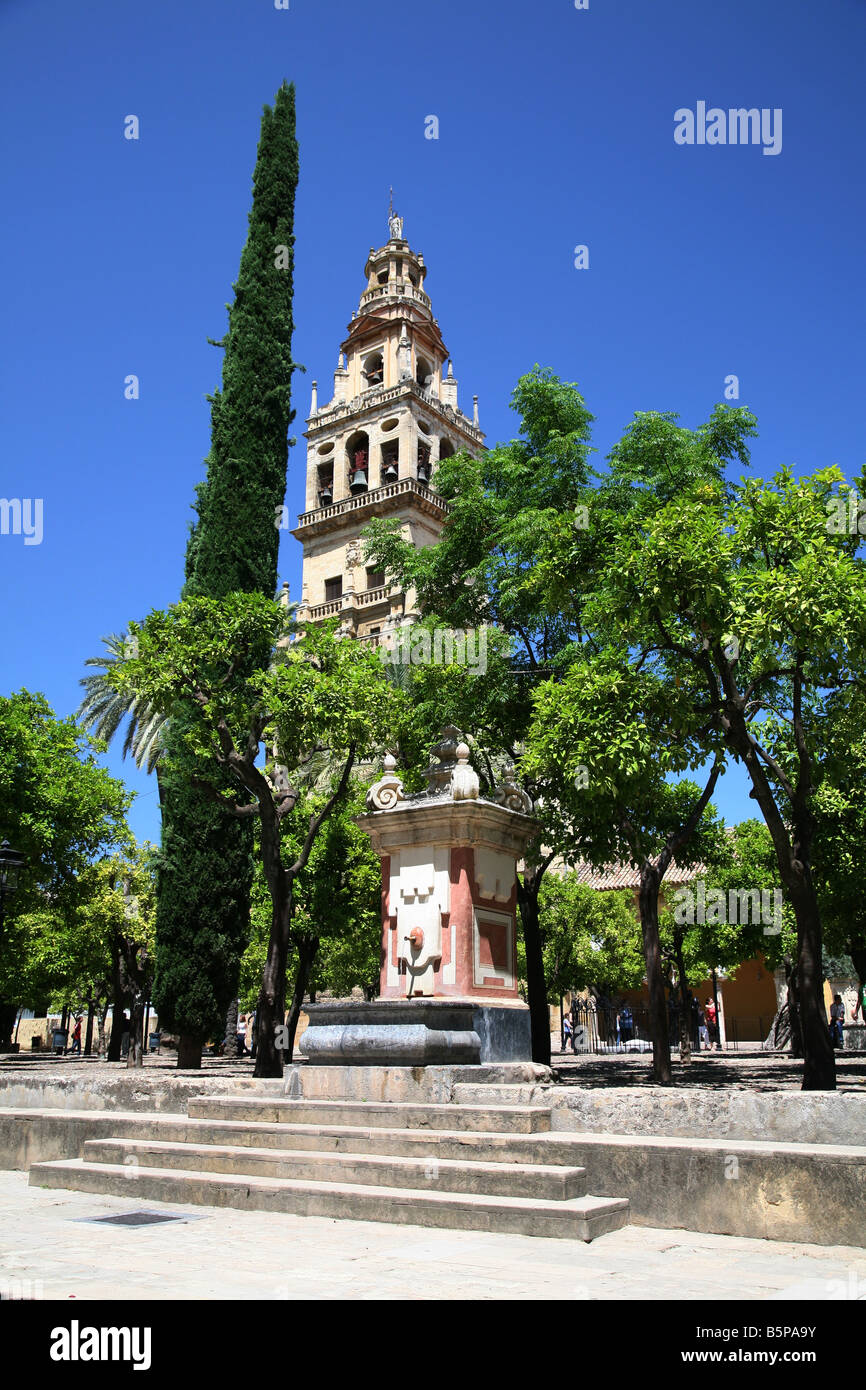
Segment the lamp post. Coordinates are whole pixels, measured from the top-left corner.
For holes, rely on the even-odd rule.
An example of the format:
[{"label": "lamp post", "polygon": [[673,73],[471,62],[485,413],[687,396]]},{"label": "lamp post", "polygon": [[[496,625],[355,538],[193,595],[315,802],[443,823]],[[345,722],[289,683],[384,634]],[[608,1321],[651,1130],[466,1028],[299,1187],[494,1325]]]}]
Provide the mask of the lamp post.
[{"label": "lamp post", "polygon": [[19,871],[26,861],[26,855],[13,849],[5,838],[0,846],[0,940],[2,936],[4,923],[6,898],[14,893],[18,886]]}]

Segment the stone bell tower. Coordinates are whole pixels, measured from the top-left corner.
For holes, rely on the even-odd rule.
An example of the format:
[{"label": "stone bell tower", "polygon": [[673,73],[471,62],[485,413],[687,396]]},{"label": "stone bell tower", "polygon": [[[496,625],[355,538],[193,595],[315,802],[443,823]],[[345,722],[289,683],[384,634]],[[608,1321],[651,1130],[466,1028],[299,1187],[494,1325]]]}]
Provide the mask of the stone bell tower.
[{"label": "stone bell tower", "polygon": [[371,249],[365,268],[366,286],[341,347],[331,402],[319,406],[315,381],[306,433],[308,443],[305,509],[292,533],[303,545],[302,597],[297,619],[302,623],[340,616],[343,632],[378,645],[415,616],[415,597],[385,583],[383,574],[363,564],[360,533],[373,517],[397,518],[404,536],[420,547],[435,542],[448,508],[430,483],[437,462],[463,449],[476,456],[484,445],[475,397],[472,420],[461,411],[448,352],[424,288],[427,271],[423,256],[412,250],[403,236],[403,220],[392,212],[388,219],[389,239],[379,250]]}]

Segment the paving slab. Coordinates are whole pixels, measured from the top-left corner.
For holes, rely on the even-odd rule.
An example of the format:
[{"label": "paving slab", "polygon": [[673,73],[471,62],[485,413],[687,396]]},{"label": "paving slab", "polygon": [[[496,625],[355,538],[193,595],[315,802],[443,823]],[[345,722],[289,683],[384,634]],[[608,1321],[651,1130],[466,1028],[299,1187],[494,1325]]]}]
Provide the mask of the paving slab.
[{"label": "paving slab", "polygon": [[[189,1209],[154,1201],[29,1187],[25,1173],[0,1171],[0,1285],[11,1294],[27,1285],[38,1298],[65,1299],[400,1300],[597,1300],[652,1299],[701,1300],[846,1299],[866,1297],[866,1248],[815,1246],[632,1226],[600,1237],[595,1243],[516,1235],[406,1227],[230,1209]],[[94,1218],[142,1209],[182,1216],[182,1220],[131,1228],[94,1224]],[[269,1264],[260,1261],[263,1249],[269,1252]]]}]

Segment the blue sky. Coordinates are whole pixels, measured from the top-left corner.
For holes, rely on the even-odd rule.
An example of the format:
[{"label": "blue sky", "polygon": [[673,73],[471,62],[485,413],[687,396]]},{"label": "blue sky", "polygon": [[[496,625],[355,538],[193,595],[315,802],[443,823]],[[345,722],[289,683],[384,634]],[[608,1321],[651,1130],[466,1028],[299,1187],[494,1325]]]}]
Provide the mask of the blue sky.
[{"label": "blue sky", "polygon": [[[100,652],[100,637],[177,598],[193,490],[209,445],[208,393],[218,384],[221,356],[205,339],[220,337],[244,239],[261,110],[285,77],[297,84],[301,171],[296,226],[295,356],[309,371],[295,379],[299,434],[316,377],[327,395],[339,344],[362,289],[366,250],[385,241],[389,185],[410,242],[426,256],[429,288],[467,408],[476,392],[489,442],[514,433],[509,397],[517,378],[537,361],[578,384],[597,419],[595,442],[603,456],[638,409],[674,409],[689,426],[706,418],[732,373],[759,421],[752,471],[765,477],[785,463],[802,472],[837,462],[850,477],[863,463],[864,301],[863,271],[866,7],[862,0],[731,0],[723,6],[684,0],[549,0],[442,0],[436,5],[299,0],[278,11],[271,0],[151,0],[135,7],[107,1],[4,0],[0,8],[4,303],[0,496],[44,499],[43,543],[0,535],[2,690],[42,689],[59,714],[76,709],[84,658]],[[782,109],[782,152],[764,156],[761,146],[676,145],[674,112],[698,105]],[[154,784],[111,750],[107,763],[141,794],[130,819],[138,836],[159,837]],[[730,821],[753,813],[740,778],[730,773],[715,800]],[[287,501],[295,514],[303,504],[304,440],[290,452]],[[284,534],[280,572],[299,596],[300,547]],[[140,117],[140,140],[123,139],[126,115]],[[124,378],[140,377],[140,400],[124,400]],[[574,246],[589,247],[589,269],[574,269]],[[439,117],[439,140],[425,139],[426,116]]]}]

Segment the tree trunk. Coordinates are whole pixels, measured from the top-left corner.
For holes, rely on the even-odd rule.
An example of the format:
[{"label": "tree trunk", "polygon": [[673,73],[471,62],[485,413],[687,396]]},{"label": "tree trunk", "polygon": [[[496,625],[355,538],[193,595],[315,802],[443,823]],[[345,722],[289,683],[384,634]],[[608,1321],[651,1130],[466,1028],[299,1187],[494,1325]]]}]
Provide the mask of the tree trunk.
[{"label": "tree trunk", "polygon": [[291,893],[282,880],[272,892],[272,920],[268,950],[256,1012],[257,1047],[254,1074],[255,1078],[281,1078],[283,1074],[283,1051],[280,1046],[281,1034],[277,1031],[285,1029],[285,989],[292,905]]},{"label": "tree trunk", "polygon": [[803,1047],[799,1003],[799,992],[796,968],[791,956],[784,956],[783,965],[785,971],[787,991],[787,1016],[791,1056],[798,1058],[803,1058]]},{"label": "tree trunk", "polygon": [[288,1064],[292,1063],[295,1037],[308,981],[313,962],[319,946],[319,938],[307,938],[298,942],[299,963],[296,973],[292,1001],[287,1019],[288,1047],[284,1061]]},{"label": "tree trunk", "polygon": [[123,1014],[126,1003],[126,996],[122,980],[120,946],[116,938],[111,946],[112,1023],[107,1056],[108,1062],[116,1062],[120,1060],[123,1028]]},{"label": "tree trunk", "polygon": [[688,988],[682,948],[682,932],[674,930],[674,949],[679,983],[680,1005],[679,1031],[680,1035],[680,1062],[684,1064],[690,1064],[692,1059],[690,992]]},{"label": "tree trunk", "polygon": [[[802,1087],[803,1091],[836,1089],[836,1063],[823,996],[823,967],[820,917],[814,891],[797,895],[799,902],[791,897],[797,919],[798,942],[797,980],[799,991],[800,1024],[802,1032],[804,1063]],[[803,885],[807,891],[812,885]]]},{"label": "tree trunk", "polygon": [[538,864],[524,867],[522,879],[518,878],[517,896],[524,938],[527,978],[528,1000],[530,1015],[532,1061],[548,1067],[551,1061],[550,1036],[550,1025],[538,906],[538,899],[543,870]]},{"label": "tree trunk", "polygon": [[105,1036],[105,1026],[108,1008],[108,1001],[103,1008],[98,1011],[97,1021],[98,1033],[97,1054],[100,1059],[104,1058],[106,1049]]},{"label": "tree trunk", "polygon": [[12,1036],[18,1009],[18,1005],[10,1005],[0,1002],[0,1046],[7,1048],[11,1046]]},{"label": "tree trunk", "polygon": [[138,993],[135,998],[131,1012],[130,1025],[130,1041],[126,1064],[127,1068],[134,1067],[139,1068],[143,1067],[142,1037],[144,1022],[144,997]]},{"label": "tree trunk", "polygon": [[[835,1058],[823,1001],[822,931],[817,895],[811,872],[811,850],[815,829],[814,817],[809,805],[812,772],[798,713],[799,697],[795,690],[794,736],[801,738],[799,774],[794,790],[790,794],[790,819],[786,821],[782,816],[765,768],[760,761],[750,733],[741,711],[735,715],[726,732],[726,743],[743,761],[752,783],[752,794],[759,804],[772,839],[782,882],[795,915],[798,941],[797,980],[800,1031],[804,1061],[802,1090],[836,1090]],[[795,1017],[791,1010],[792,1044],[797,1040]]]},{"label": "tree trunk", "polygon": [[88,1011],[85,1040],[84,1055],[88,1056],[92,1055],[93,1024],[94,1024],[95,1003],[92,995],[88,1000]]},{"label": "tree trunk", "polygon": [[645,864],[641,872],[639,899],[641,926],[649,996],[649,1021],[653,1050],[653,1076],[659,1085],[669,1085],[672,1081],[667,1011],[662,968],[658,918],[659,874],[652,864]]},{"label": "tree trunk", "polygon": [[178,1069],[201,1069],[202,1059],[202,1049],[204,1040],[200,1035],[185,1033],[179,1034],[177,1064]]},{"label": "tree trunk", "polygon": [[108,1045],[107,1061],[116,1062],[120,1060],[123,1025],[123,1014],[119,1000],[115,1000],[112,1009],[112,1022]]},{"label": "tree trunk", "polygon": [[230,1004],[227,1010],[224,1043],[224,1056],[229,1057],[235,1057],[237,1049],[237,1029],[239,1009],[239,1001],[235,998]]}]

